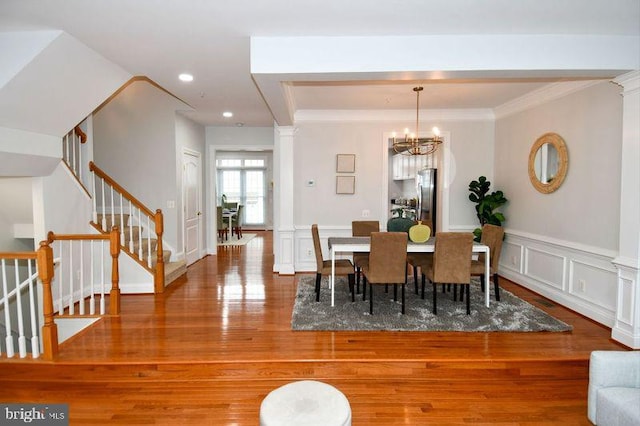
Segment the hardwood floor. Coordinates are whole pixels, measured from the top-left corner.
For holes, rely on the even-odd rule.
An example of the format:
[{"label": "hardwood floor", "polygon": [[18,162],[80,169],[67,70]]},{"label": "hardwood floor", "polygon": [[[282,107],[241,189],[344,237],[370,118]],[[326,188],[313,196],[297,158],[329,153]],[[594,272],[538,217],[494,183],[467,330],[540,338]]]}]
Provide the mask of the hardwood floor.
[{"label": "hardwood floor", "polygon": [[52,363],[36,360],[1,360],[0,365],[0,402],[68,403],[72,425],[104,424],[213,425],[257,425],[260,402],[270,390],[295,379],[318,379],[338,387],[350,400],[354,425],[443,424],[589,424],[586,415],[589,353],[597,349],[625,349],[609,339],[610,330],[503,279],[500,285],[574,327],[567,333],[291,332],[290,321],[297,277],[273,275],[272,233],[262,232],[244,247],[220,247],[217,256],[210,256],[189,267],[187,275],[170,286],[163,295],[124,295],[121,317],[104,319],[61,346],[59,359]]}]

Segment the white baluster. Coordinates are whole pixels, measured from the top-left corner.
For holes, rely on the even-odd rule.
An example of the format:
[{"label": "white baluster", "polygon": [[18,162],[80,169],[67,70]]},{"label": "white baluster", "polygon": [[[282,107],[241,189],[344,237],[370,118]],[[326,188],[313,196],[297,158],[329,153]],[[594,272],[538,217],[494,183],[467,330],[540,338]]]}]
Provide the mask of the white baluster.
[{"label": "white baluster", "polygon": [[14,259],[14,264],[16,295],[16,307],[18,326],[18,331],[19,335],[18,340],[18,349],[20,358],[25,358],[27,354],[26,343],[26,338],[24,334],[24,321],[22,309],[22,303],[21,292],[19,287],[21,282],[19,275],[19,263],[18,259]]},{"label": "white baluster", "polygon": [[92,192],[91,197],[92,195],[93,217],[93,221],[96,225],[98,224],[97,213],[97,201],[96,186],[95,181],[96,177],[94,172],[91,176],[92,188]]},{"label": "white baluster", "polygon": [[6,333],[6,337],[5,341],[6,347],[7,357],[11,358],[15,355],[12,335],[11,324],[10,309],[9,300],[9,296],[7,284],[6,269],[6,264],[5,259],[2,259],[1,266],[2,264],[2,282],[4,298],[5,329]]},{"label": "white baluster", "polygon": [[90,283],[90,315],[95,315],[95,291],[94,284],[95,280],[94,273],[94,262],[95,264],[94,250],[95,240],[90,241],[90,272],[91,276]]},{"label": "white baluster", "polygon": [[150,268],[152,268],[152,263],[151,242],[151,236],[150,227],[149,216],[146,216],[147,220],[147,226],[146,224],[147,234],[147,243],[148,253],[147,257],[148,257],[147,261],[149,269]]},{"label": "white baluster", "polygon": [[71,165],[70,160],[70,151],[69,138],[69,134],[67,134],[66,133],[64,142],[65,152],[65,159],[66,163],[70,166]]},{"label": "white baluster", "polygon": [[75,311],[74,302],[74,287],[73,278],[74,280],[73,273],[74,269],[73,268],[73,241],[70,240],[69,243],[69,304],[68,311],[69,315],[74,315]]},{"label": "white baluster", "polygon": [[141,209],[138,208],[138,216],[139,236],[138,241],[139,245],[138,250],[138,257],[141,261],[145,258],[143,258],[143,253],[142,249],[143,245],[142,236],[143,232],[141,216]]},{"label": "white baluster", "polygon": [[84,297],[85,293],[84,288],[84,253],[83,240],[80,240],[80,257],[79,261],[80,265],[80,280],[79,287],[80,285],[79,300],[79,315],[85,315]]},{"label": "white baluster", "polygon": [[105,232],[107,231],[106,220],[106,208],[105,187],[105,181],[102,177],[101,179],[102,187],[102,199],[101,197],[102,205],[102,222],[101,227],[104,233]]},{"label": "white baluster", "polygon": [[103,315],[105,314],[105,281],[104,258],[105,254],[104,252],[105,240],[101,240],[101,257],[100,255],[101,272],[100,277],[101,275],[100,304],[100,314]]},{"label": "white baluster", "polygon": [[73,151],[72,169],[74,173],[77,177],[78,174],[77,169],[77,149],[76,147],[77,143],[74,130],[72,130],[71,133],[71,143]]},{"label": "white baluster", "polygon": [[63,246],[62,241],[58,241],[57,245],[59,250],[59,255],[60,277],[58,280],[59,293],[58,300],[59,310],[58,308],[59,315],[64,315],[63,291],[63,287],[64,267],[65,262],[63,262],[64,255],[63,251],[64,247]]},{"label": "white baluster", "polygon": [[110,204],[111,214],[111,225],[108,230],[109,232],[115,225],[115,211],[114,194],[114,190],[113,186],[110,186],[110,190],[111,200]]},{"label": "white baluster", "polygon": [[[83,166],[82,157],[81,140],[79,136],[77,136],[78,144],[78,176],[81,183],[82,181],[82,164]],[[74,129],[74,133],[75,135],[75,131]]]},{"label": "white baluster", "polygon": [[120,233],[121,231],[120,238],[121,244],[124,244],[125,238],[125,236],[124,231],[125,233],[124,224],[124,215],[123,196],[121,192],[120,194]]},{"label": "white baluster", "polygon": [[134,252],[133,231],[133,223],[131,222],[131,218],[133,217],[132,203],[130,199],[129,201],[129,220],[131,223],[129,223],[129,250],[132,254]]},{"label": "white baluster", "polygon": [[38,358],[40,354],[39,348],[38,325],[36,320],[35,297],[35,293],[33,284],[34,280],[34,276],[32,268],[32,263],[29,259],[28,263],[29,283],[28,281],[29,292],[28,290],[29,298],[30,311],[31,325],[31,334],[32,358]]}]

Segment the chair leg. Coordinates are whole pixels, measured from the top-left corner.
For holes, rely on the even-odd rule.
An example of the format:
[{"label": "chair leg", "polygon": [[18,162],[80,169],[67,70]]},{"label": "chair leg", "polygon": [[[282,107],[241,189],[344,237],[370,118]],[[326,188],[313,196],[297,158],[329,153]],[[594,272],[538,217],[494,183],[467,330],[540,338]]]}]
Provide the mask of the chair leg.
[{"label": "chair leg", "polygon": [[485,290],[485,279],[484,274],[481,274],[480,277],[481,291],[484,292]]},{"label": "chair leg", "polygon": [[363,275],[363,299],[361,300],[365,301],[366,300],[366,296],[367,282],[366,276]]},{"label": "chair leg", "polygon": [[402,309],[401,311],[404,316],[405,312],[405,285],[403,282],[402,287],[401,293],[402,295]]},{"label": "chair leg", "polygon": [[[465,285],[464,287],[466,287],[466,295],[467,299],[466,301],[467,315],[470,315],[470,285]],[[461,289],[461,293],[463,291],[463,286]]]},{"label": "chair leg", "polygon": [[415,289],[415,294],[418,295],[418,268],[419,267],[415,266],[413,268],[414,279]]},{"label": "chair leg", "polygon": [[361,269],[360,267],[356,267],[356,284],[357,292],[359,295],[360,291],[360,287],[361,273]]},{"label": "chair leg", "polygon": [[352,300],[352,302],[355,302],[355,278],[354,274],[349,274],[348,277],[349,282],[349,286],[351,290]]},{"label": "chair leg", "polygon": [[315,290],[316,292],[316,302],[319,302],[320,294],[320,289],[321,279],[322,275],[319,273],[317,273],[316,278]]},{"label": "chair leg", "polygon": [[394,284],[394,301],[397,302],[397,284]]},{"label": "chair leg", "polygon": [[425,295],[425,291],[426,277],[424,273],[422,275],[422,287],[421,289],[422,291],[421,297],[424,301]]},{"label": "chair leg", "polygon": [[[433,311],[434,315],[437,315],[437,305],[436,301],[437,297],[436,295],[437,291],[437,287],[435,282],[433,282]],[[444,288],[444,283],[443,286]]]},{"label": "chair leg", "polygon": [[496,300],[496,301],[500,301],[499,286],[498,279],[498,275],[497,273],[493,275],[494,285],[494,289]]},{"label": "chair leg", "polygon": [[455,302],[457,299],[457,293],[458,285],[456,284],[454,284],[453,287],[454,292],[453,299]]},{"label": "chair leg", "polygon": [[373,315],[373,287],[371,283],[369,285],[370,297],[369,295],[370,303],[370,315]]}]

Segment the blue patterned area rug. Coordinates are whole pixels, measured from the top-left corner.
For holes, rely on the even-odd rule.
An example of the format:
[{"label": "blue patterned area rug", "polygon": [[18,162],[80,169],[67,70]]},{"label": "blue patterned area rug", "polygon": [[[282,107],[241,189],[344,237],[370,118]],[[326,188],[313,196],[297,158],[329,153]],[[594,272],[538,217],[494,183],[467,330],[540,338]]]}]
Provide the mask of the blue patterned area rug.
[{"label": "blue patterned area rug", "polygon": [[356,302],[352,302],[346,277],[336,277],[335,307],[331,307],[331,293],[328,283],[328,277],[322,278],[320,302],[315,301],[315,276],[304,276],[299,279],[291,323],[293,330],[360,331],[384,330],[389,331],[441,331],[486,332],[498,331],[507,332],[564,332],[573,330],[571,326],[556,319],[504,289],[500,290],[501,302],[495,301],[491,284],[491,301],[489,309],[484,304],[484,295],[481,291],[478,280],[474,281],[471,287],[471,314],[466,316],[466,301],[453,301],[453,292],[443,293],[438,285],[437,304],[437,315],[432,314],[432,286],[427,284],[424,300],[414,292],[414,286],[412,282],[406,285],[406,315],[401,315],[401,291],[398,287],[398,302],[393,301],[393,287],[389,286],[389,293],[385,293],[384,286],[374,286],[374,300],[373,315],[369,315],[369,298],[362,302],[362,294],[356,294]]}]

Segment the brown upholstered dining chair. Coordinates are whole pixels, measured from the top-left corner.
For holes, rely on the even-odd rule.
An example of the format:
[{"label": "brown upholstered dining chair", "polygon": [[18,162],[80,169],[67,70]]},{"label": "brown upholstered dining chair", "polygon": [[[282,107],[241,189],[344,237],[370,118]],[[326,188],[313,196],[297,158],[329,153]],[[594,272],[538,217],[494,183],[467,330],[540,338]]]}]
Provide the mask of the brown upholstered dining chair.
[{"label": "brown upholstered dining chair", "polygon": [[[407,279],[407,265],[406,261],[407,251],[407,234],[404,232],[373,232],[371,235],[371,247],[368,264],[363,266],[362,270],[363,274],[363,300],[366,300],[366,289],[367,281],[369,284],[370,314],[373,314],[373,285],[386,284],[384,285],[393,284],[396,290],[398,285],[402,285],[402,314],[405,314],[405,286]],[[397,291],[394,290],[394,299],[397,299]]]},{"label": "brown upholstered dining chair", "polygon": [[[496,301],[500,301],[498,278],[498,272],[499,262],[504,236],[504,228],[494,225],[486,224],[482,226],[481,243],[489,246],[490,260],[490,279],[492,279],[494,284],[494,290]],[[485,292],[485,253],[480,253],[477,260],[471,261],[471,276],[480,276],[481,288]]]},{"label": "brown upholstered dining chair", "polygon": [[[379,232],[380,226],[378,221],[352,221],[352,236],[369,236],[373,232]],[[356,292],[359,293],[361,273],[361,268],[368,263],[369,257],[369,252],[353,252],[353,263],[355,267]]]},{"label": "brown upholstered dining chair", "polygon": [[435,245],[433,257],[433,263],[423,270],[422,285],[422,296],[424,299],[425,278],[429,280],[433,285],[433,313],[437,315],[437,293],[436,288],[437,284],[447,285],[448,284],[458,284],[462,285],[462,291],[466,289],[467,307],[467,314],[470,314],[470,297],[471,261],[473,242],[473,233],[449,232],[439,232],[435,238]]},{"label": "brown upholstered dining chair", "polygon": [[[317,265],[316,281],[315,285],[316,301],[320,301],[320,287],[322,276],[330,275],[332,270],[331,261],[323,259],[322,251],[318,228],[317,224],[312,224],[312,235]],[[348,275],[349,288],[352,293],[352,301],[355,301],[354,286],[354,265],[349,259],[335,259],[335,275],[338,276]]]}]

